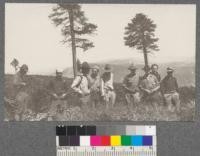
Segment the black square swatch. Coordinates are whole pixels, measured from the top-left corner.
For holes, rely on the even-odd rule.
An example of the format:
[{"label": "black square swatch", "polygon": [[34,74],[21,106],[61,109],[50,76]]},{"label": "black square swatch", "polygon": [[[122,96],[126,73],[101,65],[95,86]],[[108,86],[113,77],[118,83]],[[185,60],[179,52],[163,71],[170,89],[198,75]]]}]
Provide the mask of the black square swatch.
[{"label": "black square swatch", "polygon": [[77,135],[77,126],[67,126],[67,135],[70,136]]},{"label": "black square swatch", "polygon": [[66,126],[56,126],[56,135],[59,136],[65,136],[66,134]]},{"label": "black square swatch", "polygon": [[80,135],[78,136],[82,135],[82,136],[86,135],[86,126],[78,126],[77,129],[77,135]]},{"label": "black square swatch", "polygon": [[87,126],[86,129],[86,135],[96,135],[96,126]]}]

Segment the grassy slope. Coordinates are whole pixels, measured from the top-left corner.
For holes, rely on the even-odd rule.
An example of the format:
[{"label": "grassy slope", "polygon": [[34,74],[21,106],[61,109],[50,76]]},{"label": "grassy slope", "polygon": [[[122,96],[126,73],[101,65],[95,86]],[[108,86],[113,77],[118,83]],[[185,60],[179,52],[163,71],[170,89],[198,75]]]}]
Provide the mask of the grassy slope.
[{"label": "grassy slope", "polygon": [[[117,94],[117,98],[116,102],[115,107],[107,112],[104,112],[104,106],[102,103],[98,105],[96,109],[89,108],[87,113],[81,111],[80,107],[75,103],[77,103],[76,98],[70,97],[68,100],[68,106],[69,110],[64,111],[65,114],[58,114],[57,120],[88,120],[107,121],[112,120],[110,121],[117,120],[115,121],[132,120],[138,121],[147,120],[164,120],[171,121],[182,120],[186,121],[193,120],[194,118],[195,107],[194,103],[195,97],[195,87],[180,87],[181,102],[182,110],[180,114],[172,113],[167,111],[166,106],[163,105],[163,103],[160,103],[159,110],[156,114],[155,110],[152,107],[148,102],[140,103],[140,105],[136,106],[132,111],[128,111],[125,101],[124,97],[124,93],[122,88],[121,83],[115,83],[115,89]],[[34,112],[43,112],[47,111],[49,106],[51,103],[50,98],[44,89],[48,82],[54,77],[50,76],[30,75],[27,78],[28,86],[27,91],[31,96],[31,100],[29,106]],[[13,75],[5,75],[5,95],[10,98],[14,98],[14,90],[12,86],[12,81]],[[68,86],[70,86],[72,79],[66,79]]]}]

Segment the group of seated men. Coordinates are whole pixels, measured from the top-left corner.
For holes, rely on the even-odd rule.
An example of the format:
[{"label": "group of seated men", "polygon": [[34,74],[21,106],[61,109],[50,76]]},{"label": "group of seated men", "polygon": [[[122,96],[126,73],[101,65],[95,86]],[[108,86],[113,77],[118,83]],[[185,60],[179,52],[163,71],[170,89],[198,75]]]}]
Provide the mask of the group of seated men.
[{"label": "group of seated men", "polygon": [[[174,69],[167,67],[167,75],[161,81],[161,77],[158,71],[158,64],[153,64],[150,69],[148,66],[143,69],[145,73],[142,77],[137,72],[137,68],[132,63],[128,69],[131,72],[127,75],[126,75],[123,81],[123,88],[125,92],[125,98],[129,108],[133,109],[133,105],[137,105],[142,101],[148,101],[157,109],[156,105],[161,102],[167,105],[169,110],[172,111],[176,108],[180,112],[180,102],[178,90],[178,84],[176,79],[173,75]],[[83,62],[79,71],[77,75],[74,79],[71,85],[71,89],[77,94],[80,101],[81,101],[81,105],[83,109],[87,109],[89,107],[95,108],[98,103],[104,103],[106,109],[112,108],[114,106],[116,99],[116,94],[115,89],[113,84],[114,78],[114,74],[110,65],[106,64],[103,70],[102,74],[100,74],[100,67],[96,65],[91,67],[87,62]],[[62,80],[62,72],[57,72],[57,80],[59,74]],[[67,95],[65,92],[63,96]],[[62,86],[67,86],[63,84]],[[56,86],[53,88],[57,88]]]},{"label": "group of seated men", "polygon": [[125,89],[126,94],[125,95],[126,100],[128,105],[132,107],[134,105],[132,104],[137,104],[143,100],[143,101],[147,101],[153,105],[156,111],[158,107],[158,104],[163,103],[167,105],[170,111],[174,111],[175,107],[178,112],[180,111],[180,102],[178,90],[178,84],[176,79],[173,75],[174,70],[168,66],[167,71],[167,75],[161,81],[161,77],[158,71],[158,64],[154,64],[150,67],[152,68],[146,67],[142,69],[146,72],[143,76],[139,76],[136,71],[137,69],[133,64],[129,66],[130,73],[125,77],[123,82],[123,86]]},{"label": "group of seated men", "polygon": [[[123,81],[123,88],[125,92],[125,98],[128,106],[131,109],[142,101],[149,101],[157,110],[156,104],[159,104],[160,100],[167,105],[170,111],[174,111],[175,107],[178,112],[180,111],[180,101],[179,97],[177,80],[173,75],[174,70],[168,66],[167,70],[167,74],[161,81],[161,77],[158,71],[158,65],[154,64],[150,67],[143,68],[145,74],[142,76],[138,75],[137,69],[132,63],[127,69],[131,72],[127,75],[126,75]],[[70,87],[72,92],[76,93],[77,97],[81,104],[82,109],[86,110],[90,107],[94,108],[100,103],[104,103],[107,111],[110,108],[114,107],[116,99],[116,94],[115,89],[113,84],[114,78],[114,74],[110,65],[106,64],[103,70],[102,74],[100,74],[100,67],[96,65],[91,67],[87,62],[83,62],[80,67],[78,71],[77,75],[74,79]],[[48,84],[47,89],[52,98],[52,101],[57,100],[65,100],[69,92],[69,88],[64,80],[62,71],[56,70],[56,77]],[[19,88],[16,97],[21,98],[20,94],[24,93],[21,88],[24,88],[26,85],[24,78],[28,71],[28,66],[23,64],[20,70],[16,74],[14,78],[14,85]],[[25,104],[20,104],[17,113],[19,119],[24,112],[26,107]],[[49,112],[55,112],[58,107],[56,102],[51,104]]]}]

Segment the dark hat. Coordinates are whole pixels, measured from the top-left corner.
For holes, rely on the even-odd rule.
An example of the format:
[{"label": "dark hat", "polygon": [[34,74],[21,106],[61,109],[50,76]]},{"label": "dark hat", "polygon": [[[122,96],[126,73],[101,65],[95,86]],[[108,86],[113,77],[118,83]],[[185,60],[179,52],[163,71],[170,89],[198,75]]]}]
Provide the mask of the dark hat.
[{"label": "dark hat", "polygon": [[28,66],[25,64],[23,64],[20,68],[20,70],[25,70],[23,71],[27,70],[28,72]]},{"label": "dark hat", "polygon": [[127,68],[130,70],[136,70],[137,69],[133,63]]},{"label": "dark hat", "polygon": [[84,69],[90,69],[90,67],[88,63],[87,62],[83,62],[81,68]]},{"label": "dark hat", "polygon": [[173,68],[169,67],[167,68],[167,72],[173,72],[175,70]]},{"label": "dark hat", "polygon": [[142,68],[144,71],[150,71],[152,69],[148,66],[146,66]]},{"label": "dark hat", "polygon": [[19,65],[19,61],[18,60],[14,58],[10,64],[15,67]]},{"label": "dark hat", "polygon": [[108,64],[106,64],[104,68],[104,71],[107,72],[111,72],[112,70],[111,71],[111,66]]}]

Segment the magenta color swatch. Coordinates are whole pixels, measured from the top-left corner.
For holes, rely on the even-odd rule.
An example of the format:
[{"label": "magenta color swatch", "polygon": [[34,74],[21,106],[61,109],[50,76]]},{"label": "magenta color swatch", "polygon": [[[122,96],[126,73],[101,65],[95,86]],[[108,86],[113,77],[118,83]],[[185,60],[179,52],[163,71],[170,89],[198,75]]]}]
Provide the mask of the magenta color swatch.
[{"label": "magenta color swatch", "polygon": [[90,138],[91,146],[101,146],[101,136],[91,136]]}]

